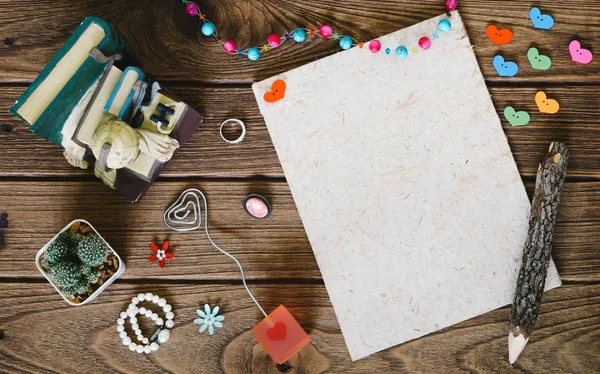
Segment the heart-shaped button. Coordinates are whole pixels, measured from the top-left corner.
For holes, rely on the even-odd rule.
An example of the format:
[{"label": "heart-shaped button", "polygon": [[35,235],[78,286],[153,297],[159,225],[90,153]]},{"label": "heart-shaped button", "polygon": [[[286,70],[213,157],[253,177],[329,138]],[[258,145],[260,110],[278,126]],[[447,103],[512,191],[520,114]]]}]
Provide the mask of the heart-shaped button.
[{"label": "heart-shaped button", "polygon": [[560,107],[558,101],[552,99],[548,99],[546,94],[542,91],[538,91],[535,96],[535,101],[539,109],[542,113],[554,114],[558,112]]},{"label": "heart-shaped button", "polygon": [[515,62],[505,61],[504,57],[500,55],[496,55],[493,60],[493,65],[496,70],[501,77],[511,77],[515,76],[518,72],[518,66]]},{"label": "heart-shaped button", "polygon": [[512,106],[507,106],[504,110],[504,115],[508,122],[513,126],[522,126],[527,125],[530,121],[530,116],[528,112],[524,111],[516,111]]},{"label": "heart-shaped button", "polygon": [[507,29],[499,29],[494,25],[489,25],[486,30],[486,34],[493,43],[498,45],[503,44],[509,43],[513,38],[513,34],[511,30]]},{"label": "heart-shaped button", "polygon": [[280,321],[279,321],[271,328],[266,331],[266,333],[267,337],[273,341],[282,341],[286,338],[287,332],[287,327],[285,323]]},{"label": "heart-shaped button", "polygon": [[592,61],[593,57],[592,52],[589,50],[582,48],[580,42],[574,39],[569,45],[569,50],[572,60],[576,62],[584,64],[588,64]]},{"label": "heart-shaped button", "polygon": [[264,100],[269,103],[273,103],[278,101],[284,98],[286,89],[286,85],[284,81],[279,79],[279,80],[274,81],[271,88],[271,91],[265,93],[264,96]]},{"label": "heart-shaped button", "polygon": [[532,46],[528,51],[527,56],[532,67],[536,69],[547,70],[551,67],[552,63],[551,59],[547,56],[540,54],[538,49]]},{"label": "heart-shaped button", "polygon": [[550,29],[554,26],[554,21],[553,17],[547,14],[542,14],[540,9],[534,6],[530,11],[530,18],[533,24],[534,28],[543,29]]}]

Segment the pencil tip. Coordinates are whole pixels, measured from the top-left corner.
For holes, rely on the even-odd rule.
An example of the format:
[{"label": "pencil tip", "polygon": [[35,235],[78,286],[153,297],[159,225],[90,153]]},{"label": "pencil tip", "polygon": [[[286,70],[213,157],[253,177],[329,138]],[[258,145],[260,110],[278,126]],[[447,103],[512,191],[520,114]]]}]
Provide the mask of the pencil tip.
[{"label": "pencil tip", "polygon": [[509,362],[511,367],[516,361],[526,345],[529,339],[524,337],[521,333],[516,336],[510,331],[508,337]]}]

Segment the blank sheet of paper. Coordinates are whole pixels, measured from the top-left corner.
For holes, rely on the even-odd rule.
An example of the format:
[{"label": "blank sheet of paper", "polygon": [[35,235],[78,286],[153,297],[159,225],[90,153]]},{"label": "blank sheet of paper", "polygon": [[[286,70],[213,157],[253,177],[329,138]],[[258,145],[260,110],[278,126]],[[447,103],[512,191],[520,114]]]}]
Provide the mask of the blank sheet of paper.
[{"label": "blank sheet of paper", "polygon": [[[448,17],[440,16],[380,38],[383,46],[408,46],[409,54],[404,61],[382,51],[377,54],[356,47],[252,85],[253,89],[276,149],[323,277],[352,359],[359,359],[386,348],[408,341],[511,303],[523,248],[527,234],[530,203],[459,14],[453,11],[451,31],[432,38],[439,21]],[[285,98],[273,103],[266,102],[264,97],[276,79],[286,83]],[[548,273],[547,289],[561,285],[553,262]],[[431,49],[413,51],[419,38],[426,35],[433,39]]]}]

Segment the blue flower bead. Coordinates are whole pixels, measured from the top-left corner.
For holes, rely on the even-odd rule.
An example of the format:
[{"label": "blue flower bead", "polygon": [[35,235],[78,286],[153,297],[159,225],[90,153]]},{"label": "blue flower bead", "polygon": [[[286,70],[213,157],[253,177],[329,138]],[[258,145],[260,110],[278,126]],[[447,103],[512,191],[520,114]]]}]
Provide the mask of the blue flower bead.
[{"label": "blue flower bead", "polygon": [[438,25],[438,29],[443,32],[448,32],[451,28],[451,23],[450,21],[446,19],[443,19],[439,21]]},{"label": "blue flower bead", "polygon": [[396,47],[395,54],[398,59],[404,59],[408,56],[408,52],[407,48],[403,46]]},{"label": "blue flower bead", "polygon": [[202,34],[206,36],[210,36],[214,34],[215,30],[215,28],[213,24],[209,22],[207,22],[202,25],[201,30]]},{"label": "blue flower bead", "polygon": [[299,43],[304,42],[306,39],[306,33],[305,31],[301,29],[298,29],[293,32],[293,36],[294,40],[295,41]]},{"label": "blue flower bead", "polygon": [[257,48],[253,47],[248,49],[247,53],[249,60],[255,61],[259,59],[260,57],[260,50]]},{"label": "blue flower bead", "polygon": [[353,42],[351,37],[347,36],[343,36],[340,40],[339,44],[342,49],[345,50],[350,49],[352,46]]}]

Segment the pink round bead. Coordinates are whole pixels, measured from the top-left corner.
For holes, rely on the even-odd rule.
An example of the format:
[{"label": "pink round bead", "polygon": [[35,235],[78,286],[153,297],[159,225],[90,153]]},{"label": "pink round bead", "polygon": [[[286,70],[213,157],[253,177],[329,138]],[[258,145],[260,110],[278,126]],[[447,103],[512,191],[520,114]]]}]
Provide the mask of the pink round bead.
[{"label": "pink round bead", "polygon": [[276,47],[280,45],[281,41],[281,39],[279,35],[275,34],[270,34],[267,39],[267,43],[272,47]]},{"label": "pink round bead", "polygon": [[269,209],[267,205],[261,199],[254,197],[246,200],[246,209],[253,217],[258,218],[263,218],[267,217],[269,213]]},{"label": "pink round bead", "polygon": [[426,50],[430,48],[431,46],[431,40],[427,37],[423,37],[419,39],[418,44],[423,50]]},{"label": "pink round bead", "polygon": [[458,0],[446,0],[445,3],[445,8],[448,12],[452,11],[456,9],[458,5]]},{"label": "pink round bead", "polygon": [[381,47],[381,43],[377,40],[372,40],[369,44],[369,48],[371,52],[376,53],[377,53],[380,51]]},{"label": "pink round bead", "polygon": [[333,34],[333,30],[331,26],[326,24],[325,24],[321,26],[319,31],[321,36],[327,38],[331,37]]},{"label": "pink round bead", "polygon": [[193,3],[188,3],[185,8],[186,14],[189,16],[195,16],[197,15],[199,10],[197,5]]},{"label": "pink round bead", "polygon": [[235,52],[237,48],[236,43],[232,40],[228,40],[224,43],[223,48],[226,52],[231,53]]}]

